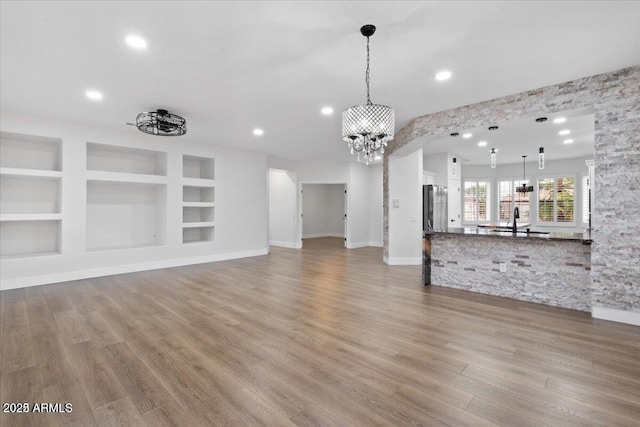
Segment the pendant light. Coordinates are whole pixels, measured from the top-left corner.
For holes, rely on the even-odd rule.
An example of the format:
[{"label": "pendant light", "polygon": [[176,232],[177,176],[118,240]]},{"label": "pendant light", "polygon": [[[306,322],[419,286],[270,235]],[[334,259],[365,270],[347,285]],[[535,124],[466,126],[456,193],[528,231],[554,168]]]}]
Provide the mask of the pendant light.
[{"label": "pendant light", "polygon": [[367,98],[366,104],[353,106],[344,110],[342,114],[342,138],[347,143],[352,155],[357,152],[358,161],[364,160],[367,165],[374,160],[376,155],[383,154],[388,141],[392,140],[394,135],[395,117],[394,110],[387,106],[372,103],[370,99],[370,55],[369,40],[377,28],[373,25],[363,25],[360,30],[361,34],[367,39],[366,50],[366,69],[365,78]]},{"label": "pendant light", "polygon": [[452,171],[452,176],[455,177],[457,176],[457,158],[455,157],[453,158]]},{"label": "pendant light", "polygon": [[533,190],[533,186],[527,186],[525,182],[526,180],[526,170],[525,161],[527,156],[523,155],[523,184],[516,187],[516,192],[521,193],[525,193],[532,192]]},{"label": "pendant light", "polygon": [[494,148],[493,147],[490,151],[490,160],[491,168],[496,168],[496,149]]},{"label": "pendant light", "polygon": [[538,164],[539,169],[544,169],[544,147],[540,147],[539,149]]}]

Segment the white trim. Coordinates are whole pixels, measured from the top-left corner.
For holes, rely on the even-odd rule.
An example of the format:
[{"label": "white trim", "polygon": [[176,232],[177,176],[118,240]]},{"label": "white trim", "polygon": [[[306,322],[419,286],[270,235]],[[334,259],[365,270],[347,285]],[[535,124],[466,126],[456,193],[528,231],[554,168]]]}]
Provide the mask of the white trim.
[{"label": "white trim", "polygon": [[384,261],[389,265],[421,265],[422,263],[422,258],[420,257],[405,257],[403,258],[388,258],[388,259]]},{"label": "white trim", "polygon": [[358,242],[354,243],[348,243],[346,247],[348,248],[346,249],[355,249],[359,248],[366,247],[370,246],[369,242]]},{"label": "white trim", "polygon": [[593,318],[601,319],[606,320],[640,326],[640,312],[634,311],[628,311],[603,307],[599,307],[595,306],[597,307],[592,307],[591,314]]},{"label": "white trim", "polygon": [[381,241],[377,242],[371,241],[369,241],[369,246],[374,247],[383,247],[383,242]]},{"label": "white trim", "polygon": [[309,234],[303,235],[303,239],[310,238],[332,237],[342,238],[346,237],[341,233],[318,233],[316,234]]},{"label": "white trim", "polygon": [[273,241],[269,240],[269,246],[273,246],[289,248],[294,249],[301,249],[302,247],[301,243],[291,242]]},{"label": "white trim", "polygon": [[0,286],[0,290],[4,290],[49,284],[98,277],[120,274],[166,268],[221,261],[233,259],[244,258],[264,255],[268,255],[268,248],[261,249],[204,256],[200,257],[184,258],[166,260],[137,264],[121,265],[110,267],[76,271],[37,276],[24,277],[13,279],[3,280]]}]

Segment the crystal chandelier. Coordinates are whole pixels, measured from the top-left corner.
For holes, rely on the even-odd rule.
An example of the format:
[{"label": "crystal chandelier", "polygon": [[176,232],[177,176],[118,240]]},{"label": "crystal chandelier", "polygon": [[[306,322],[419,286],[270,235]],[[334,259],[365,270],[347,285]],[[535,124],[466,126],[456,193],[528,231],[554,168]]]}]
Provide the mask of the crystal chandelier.
[{"label": "crystal chandelier", "polygon": [[181,136],[185,134],[187,130],[186,125],[186,121],[183,117],[169,113],[167,110],[159,109],[155,112],[145,112],[138,114],[136,121],[136,125],[139,130],[147,134],[163,136]]},{"label": "crystal chandelier", "polygon": [[388,141],[394,138],[394,111],[390,107],[372,103],[370,99],[370,57],[369,38],[375,33],[376,27],[372,25],[364,25],[360,30],[361,34],[367,38],[366,50],[367,54],[366,61],[367,65],[365,78],[367,94],[367,104],[348,107],[342,114],[342,133],[343,139],[348,145],[352,154],[357,153],[358,161],[364,160],[367,165],[379,154],[383,154]]}]

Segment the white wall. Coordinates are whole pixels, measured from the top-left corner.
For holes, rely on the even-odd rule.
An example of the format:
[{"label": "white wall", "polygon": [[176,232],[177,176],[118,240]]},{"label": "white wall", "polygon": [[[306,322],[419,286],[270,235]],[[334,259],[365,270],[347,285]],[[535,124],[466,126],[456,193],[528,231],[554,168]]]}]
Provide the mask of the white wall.
[{"label": "white wall", "polygon": [[[185,137],[161,138],[143,134],[132,128],[122,126],[123,131],[3,112],[0,119],[2,131],[53,137],[62,139],[62,160],[63,170],[61,203],[63,218],[61,222],[61,254],[43,257],[4,259],[0,262],[1,279],[0,288],[5,289],[149,269],[265,254],[268,249],[268,214],[267,159],[266,154],[224,148],[205,143],[197,143]],[[87,235],[87,193],[86,150],[87,142],[125,146],[167,152],[166,213],[166,234],[162,245],[148,247],[90,252],[86,251]],[[215,190],[215,241],[189,244],[182,244],[182,154],[216,158]]]},{"label": "white wall", "polygon": [[297,174],[294,172],[276,169],[269,169],[269,244],[273,246],[278,246],[296,248],[300,248],[300,239],[298,235],[297,192]]},{"label": "white wall", "polygon": [[382,165],[370,165],[368,171],[369,199],[369,246],[383,247],[383,172]]},{"label": "white wall", "polygon": [[[389,247],[387,263],[391,265],[420,265],[422,261],[422,190],[423,156],[422,149],[408,155],[389,158]],[[399,200],[399,207],[394,207],[394,199]]]},{"label": "white wall", "polygon": [[303,238],[328,237],[345,237],[344,232],[344,215],[345,211],[344,202],[344,185],[340,184],[303,184]]},{"label": "white wall", "polygon": [[439,185],[448,186],[449,175],[448,174],[448,167],[449,153],[438,153],[436,154],[428,154],[423,156],[423,166],[425,170],[435,173],[435,178],[436,180],[435,185]]}]

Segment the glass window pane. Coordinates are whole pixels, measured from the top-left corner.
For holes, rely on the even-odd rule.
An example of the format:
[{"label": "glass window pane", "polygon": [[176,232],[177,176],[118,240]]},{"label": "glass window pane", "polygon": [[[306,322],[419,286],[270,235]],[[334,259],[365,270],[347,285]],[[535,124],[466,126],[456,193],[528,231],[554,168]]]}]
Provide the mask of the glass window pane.
[{"label": "glass window pane", "polygon": [[563,177],[556,180],[557,222],[574,222],[574,178]]},{"label": "glass window pane", "polygon": [[465,221],[477,221],[477,205],[476,186],[476,182],[464,182],[464,217]]},{"label": "glass window pane", "polygon": [[543,179],[538,181],[538,219],[542,222],[554,222],[554,179]]}]

